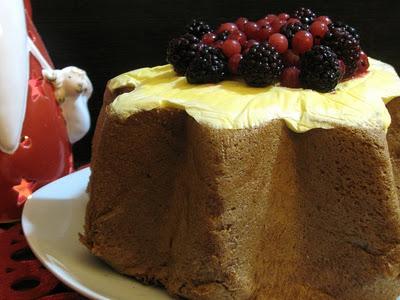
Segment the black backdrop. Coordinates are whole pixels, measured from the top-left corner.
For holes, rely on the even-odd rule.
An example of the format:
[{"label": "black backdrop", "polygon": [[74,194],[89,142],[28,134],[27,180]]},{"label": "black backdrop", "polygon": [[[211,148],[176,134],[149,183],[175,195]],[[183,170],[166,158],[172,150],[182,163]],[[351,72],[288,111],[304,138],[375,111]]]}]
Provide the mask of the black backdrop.
[{"label": "black backdrop", "polygon": [[91,132],[73,147],[77,164],[88,162],[90,158],[90,145],[95,123],[102,101],[102,94],[107,80],[118,74],[134,68],[165,63],[165,48],[169,39],[181,32],[185,24],[194,17],[200,17],[213,25],[242,16],[257,20],[268,13],[290,12],[301,6],[310,7],[320,14],[330,15],[335,19],[344,21],[354,26],[361,32],[362,46],[369,56],[375,57],[393,64],[400,73],[400,0],[365,0],[338,0],[334,1],[320,0],[288,1],[246,0],[207,0],[203,1],[167,0],[152,1],[148,0],[78,0],[62,1],[58,0],[32,0],[34,20],[40,33],[57,68],[73,65],[79,66],[87,71],[94,85],[94,93],[89,104],[93,123]]}]

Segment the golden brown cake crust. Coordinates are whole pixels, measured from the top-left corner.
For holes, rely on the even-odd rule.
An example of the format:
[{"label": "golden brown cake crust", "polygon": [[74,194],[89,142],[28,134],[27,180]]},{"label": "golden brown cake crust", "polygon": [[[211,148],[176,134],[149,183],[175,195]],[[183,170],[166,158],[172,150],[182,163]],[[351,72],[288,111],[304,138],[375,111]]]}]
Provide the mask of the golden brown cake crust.
[{"label": "golden brown cake crust", "polygon": [[[123,122],[110,113],[105,105],[98,123],[93,148],[92,174],[90,182],[90,201],[87,208],[84,241],[92,253],[105,261],[118,271],[150,283],[162,283],[171,295],[194,299],[317,299],[382,300],[395,299],[400,292],[398,277],[400,270],[400,215],[395,176],[399,173],[397,161],[391,162],[385,133],[350,128],[316,129],[300,134],[290,132],[282,121],[273,121],[260,128],[233,130],[215,129],[199,124],[182,111],[165,109],[136,113]],[[399,138],[389,129],[388,138],[393,160],[400,154]],[[116,95],[106,92],[105,104]],[[394,117],[393,129],[400,124]]]}]

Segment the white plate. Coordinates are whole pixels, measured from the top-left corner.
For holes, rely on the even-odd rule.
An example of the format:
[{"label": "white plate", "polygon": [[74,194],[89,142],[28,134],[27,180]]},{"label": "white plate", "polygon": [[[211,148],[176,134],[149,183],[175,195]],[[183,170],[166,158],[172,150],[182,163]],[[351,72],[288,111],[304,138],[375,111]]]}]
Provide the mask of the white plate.
[{"label": "white plate", "polygon": [[142,300],[166,300],[171,298],[163,290],[143,285],[133,279],[120,275],[92,255],[78,240],[78,233],[83,231],[84,214],[88,197],[85,191],[90,173],[89,167],[56,181],[40,189],[33,194],[31,199],[26,204],[23,212],[22,221],[23,229],[28,242],[34,253],[45,266],[59,279],[67,285],[85,296],[95,299]]}]

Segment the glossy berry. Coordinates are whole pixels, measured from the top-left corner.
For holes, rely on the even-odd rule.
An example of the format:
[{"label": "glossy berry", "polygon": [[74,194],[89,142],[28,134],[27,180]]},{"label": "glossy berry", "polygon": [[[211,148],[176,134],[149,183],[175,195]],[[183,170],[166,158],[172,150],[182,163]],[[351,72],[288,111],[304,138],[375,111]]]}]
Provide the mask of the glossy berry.
[{"label": "glossy berry", "polygon": [[229,34],[228,39],[236,40],[241,44],[239,45],[244,46],[247,40],[247,36],[243,32],[238,30],[238,31],[233,32]]},{"label": "glossy berry", "polygon": [[278,82],[283,69],[283,65],[279,54],[274,48],[267,43],[260,43],[260,44],[252,46],[246,54],[244,54],[242,59],[239,65],[239,71],[246,83],[251,86],[257,87],[261,87],[273,84]]},{"label": "glossy berry", "polygon": [[286,24],[281,28],[280,33],[284,34],[287,38],[289,42],[291,41],[296,33],[303,30],[308,31],[309,27],[309,26],[305,24],[301,24],[300,22],[298,22],[294,23]]},{"label": "glossy berry", "polygon": [[191,23],[186,26],[186,32],[195,36],[200,39],[207,33],[212,31],[211,27],[203,21],[194,19]]},{"label": "glossy berry", "polygon": [[226,30],[217,34],[217,40],[224,41],[226,40],[231,33],[231,32]]},{"label": "glossy berry", "polygon": [[249,49],[255,45],[257,45],[260,43],[256,40],[253,39],[249,40],[248,40],[245,45],[245,48],[248,49]]},{"label": "glossy berry", "polygon": [[266,19],[264,18],[259,20],[255,23],[261,28],[263,26],[270,25],[270,22]]},{"label": "glossy berry", "polygon": [[299,80],[300,70],[296,67],[289,67],[284,69],[281,75],[280,82],[282,86],[292,88],[299,88],[301,87],[300,78]]},{"label": "glossy berry", "polygon": [[271,45],[275,48],[278,53],[283,53],[287,51],[288,47],[288,42],[287,38],[283,35],[279,33],[276,33],[270,36],[268,41],[270,45]]},{"label": "glossy berry", "polygon": [[286,13],[280,13],[278,16],[278,18],[284,20],[288,20],[290,17],[290,15]]},{"label": "glossy berry", "polygon": [[290,67],[294,66],[299,67],[300,62],[300,58],[298,54],[295,53],[292,49],[288,49],[285,53],[282,54],[282,59],[285,66],[286,67]]},{"label": "glossy berry", "polygon": [[189,34],[184,34],[183,36],[171,40],[167,48],[167,59],[166,57],[168,63],[172,64],[175,71],[178,75],[184,75],[190,63],[194,58],[199,49],[199,39],[193,35]]},{"label": "glossy berry", "polygon": [[256,39],[258,34],[259,29],[258,25],[254,22],[247,22],[244,27],[244,32],[248,38],[249,39]]},{"label": "glossy berry", "polygon": [[290,18],[287,20],[287,24],[297,23],[301,23],[299,19],[295,18]]},{"label": "glossy berry", "polygon": [[340,74],[340,78],[339,82],[340,81],[345,77],[346,71],[346,66],[344,62],[342,61],[344,60],[339,59],[339,68]]},{"label": "glossy berry", "polygon": [[241,17],[237,19],[235,23],[237,26],[239,30],[243,32],[244,31],[244,27],[245,25],[248,21],[248,19],[244,17]]},{"label": "glossy berry", "polygon": [[202,41],[204,44],[208,45],[212,45],[217,38],[217,35],[214,33],[211,32],[207,33],[203,36]]},{"label": "glossy berry", "polygon": [[280,32],[281,28],[286,24],[286,20],[278,19],[279,18],[275,19],[271,24],[271,28],[272,27],[274,33],[276,33]]},{"label": "glossy berry", "polygon": [[360,41],[360,36],[358,32],[355,28],[348,25],[343,22],[337,21],[339,22],[335,22],[329,25],[329,28],[330,30],[340,28],[346,31],[352,35],[356,40]]},{"label": "glossy berry", "polygon": [[302,7],[294,12],[291,17],[293,17],[299,19],[301,23],[308,24],[308,25],[312,23],[316,17],[316,14],[310,9]]},{"label": "glossy berry", "polygon": [[362,50],[360,53],[360,57],[358,63],[357,72],[359,73],[363,73],[367,71],[369,67],[369,62],[368,57]]},{"label": "glossy berry", "polygon": [[216,83],[222,81],[226,77],[227,73],[227,63],[226,59],[220,50],[206,45],[201,48],[203,49],[198,51],[194,59],[190,63],[186,73],[186,78],[189,83]]},{"label": "glossy berry", "polygon": [[310,31],[314,38],[323,38],[328,31],[329,29],[327,24],[323,22],[319,21],[315,21],[311,24],[310,28]]},{"label": "glossy berry", "polygon": [[240,54],[241,52],[241,47],[240,43],[236,40],[231,39],[227,39],[223,44],[222,46],[222,50],[225,56],[229,58],[235,54]]},{"label": "glossy berry", "polygon": [[278,18],[275,14],[269,14],[264,18],[270,23],[271,23]]},{"label": "glossy berry", "polygon": [[274,33],[272,27],[269,25],[265,25],[267,26],[264,26],[259,29],[257,39],[260,41],[267,41],[272,34]]},{"label": "glossy berry", "polygon": [[315,19],[318,21],[320,21],[328,25],[332,23],[331,19],[327,16],[320,16]]},{"label": "glossy berry", "polygon": [[229,58],[228,65],[229,70],[232,74],[237,75],[238,73],[238,67],[240,62],[242,58],[242,55],[240,54],[235,54]]},{"label": "glossy berry", "polygon": [[223,49],[222,48],[224,41],[218,40],[214,42],[212,46],[215,48],[219,49]]},{"label": "glossy berry", "polygon": [[237,30],[238,30],[238,28],[236,24],[231,22],[227,22],[229,23],[224,23],[219,26],[217,30],[217,34],[224,32],[224,31],[233,32]]},{"label": "glossy berry", "polygon": [[333,90],[339,82],[340,78],[339,61],[335,53],[327,46],[314,46],[312,49],[301,56],[301,66],[300,81],[305,88],[313,89],[319,92],[328,92]]},{"label": "glossy berry", "polygon": [[306,31],[298,31],[294,36],[292,40],[292,47],[295,52],[299,54],[303,54],[311,49],[313,45],[313,38],[312,34]]},{"label": "glossy berry", "polygon": [[358,40],[350,33],[343,28],[333,28],[327,33],[321,43],[323,45],[329,46],[337,55],[339,59],[342,59],[346,66],[346,77],[353,75],[357,68],[357,64],[359,60],[360,56],[361,48]]}]

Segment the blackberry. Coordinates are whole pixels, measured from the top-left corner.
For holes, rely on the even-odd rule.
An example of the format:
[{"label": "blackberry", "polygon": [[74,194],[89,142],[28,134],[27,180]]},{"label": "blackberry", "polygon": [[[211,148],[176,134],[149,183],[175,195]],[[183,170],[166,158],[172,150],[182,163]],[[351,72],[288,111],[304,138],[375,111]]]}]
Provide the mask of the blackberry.
[{"label": "blackberry", "polygon": [[223,31],[217,35],[217,40],[219,40],[223,41],[227,40],[227,39],[231,32],[226,30],[224,31]]},{"label": "blackberry", "polygon": [[316,17],[316,15],[311,9],[302,7],[303,8],[300,8],[293,13],[291,17],[299,19],[301,22],[301,23],[309,25],[313,22]]},{"label": "blackberry", "polygon": [[348,32],[353,35],[353,37],[359,41],[360,41],[360,36],[358,32],[355,28],[348,25],[343,22],[339,21],[329,24],[329,29],[331,30],[337,28],[342,28]]},{"label": "blackberry", "polygon": [[174,69],[178,75],[184,75],[186,72],[188,66],[195,56],[200,46],[200,40],[192,34],[185,34],[179,38],[175,38],[170,41],[167,50],[167,62],[173,65]]},{"label": "blackberry", "polygon": [[284,66],[281,59],[279,54],[270,44],[266,43],[261,43],[255,45],[251,47],[247,53],[243,55],[243,57],[239,65],[239,72],[243,77],[245,81],[248,85],[256,87],[260,87],[270,85],[278,82]]},{"label": "blackberry", "polygon": [[227,62],[225,57],[222,53],[220,49],[214,48],[209,46],[204,45],[198,52],[195,57],[190,64],[188,68],[186,73],[187,81],[190,83],[216,83],[223,80],[227,74]]},{"label": "blackberry", "polygon": [[192,34],[193,35],[200,39],[207,33],[212,31],[211,27],[203,21],[194,19],[191,23],[186,26],[186,33]]},{"label": "blackberry", "polygon": [[334,89],[339,81],[341,76],[339,66],[339,61],[337,56],[329,47],[318,45],[320,46],[315,46],[309,51],[302,55],[300,61],[301,70],[300,75],[300,80],[304,87],[313,89],[319,92],[328,92]]},{"label": "blackberry", "polygon": [[342,28],[334,28],[329,31],[322,40],[321,43],[323,45],[329,46],[337,55],[339,59],[342,59],[346,66],[346,71],[345,78],[353,75],[357,68],[357,63],[360,57],[361,48],[358,40],[349,32]]},{"label": "blackberry", "polygon": [[309,25],[297,22],[295,23],[293,23],[287,24],[281,27],[280,33],[285,35],[287,38],[289,42],[290,42],[296,33],[303,30],[308,31],[309,29]]}]

